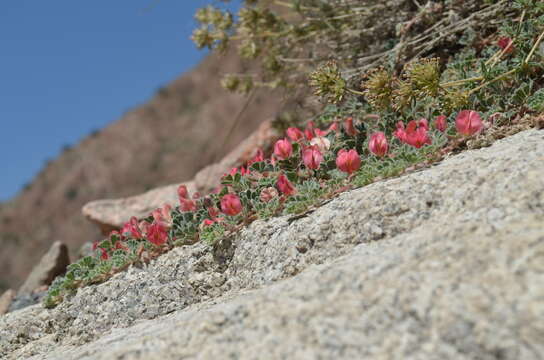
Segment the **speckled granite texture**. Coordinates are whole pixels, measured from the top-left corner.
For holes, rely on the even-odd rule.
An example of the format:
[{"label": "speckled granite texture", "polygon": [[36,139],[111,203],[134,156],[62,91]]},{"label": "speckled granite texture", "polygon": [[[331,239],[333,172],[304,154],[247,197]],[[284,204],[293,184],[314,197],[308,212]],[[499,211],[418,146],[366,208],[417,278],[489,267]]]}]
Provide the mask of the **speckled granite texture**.
[{"label": "speckled granite texture", "polygon": [[286,217],[254,223],[215,252],[201,244],[175,249],[143,269],[132,268],[101,285],[85,288],[52,311],[37,305],[0,317],[0,357],[11,359],[315,359],[544,359],[544,131],[529,130],[496,142],[492,147],[458,154],[427,170],[380,182],[344,194],[304,218],[291,221]]}]

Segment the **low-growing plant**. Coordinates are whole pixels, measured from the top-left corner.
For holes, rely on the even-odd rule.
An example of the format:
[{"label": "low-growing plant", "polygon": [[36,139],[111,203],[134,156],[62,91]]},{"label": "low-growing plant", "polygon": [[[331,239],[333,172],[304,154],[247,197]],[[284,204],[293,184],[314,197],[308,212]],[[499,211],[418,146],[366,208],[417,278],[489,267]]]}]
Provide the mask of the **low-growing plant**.
[{"label": "low-growing plant", "polygon": [[[290,127],[285,131],[285,137],[276,142],[270,155],[258,149],[251,160],[223,175],[220,186],[209,195],[189,194],[185,186],[178,187],[178,206],[165,205],[144,219],[133,218],[118,232],[112,232],[108,238],[95,244],[94,254],[70,265],[65,276],[57,278],[50,287],[45,303],[47,307],[55,306],[79,287],[103,281],[129,266],[148,262],[175,247],[202,241],[213,245],[234,234],[253,221],[279,215],[299,215],[347,190],[366,185],[439,160],[445,153],[464,146],[472,139],[493,134],[496,127],[509,127],[528,113],[543,111],[543,72],[544,6],[539,2],[528,0],[515,0],[507,9],[518,15],[506,18],[499,32],[489,35],[485,46],[477,51],[476,46],[468,46],[458,52],[451,60],[434,58],[416,60],[407,64],[399,74],[385,64],[365,74],[362,79],[362,91],[350,89],[335,64],[329,63],[312,75],[312,82],[326,99],[337,102],[302,128]],[[204,14],[220,26],[228,27],[230,18],[211,12]],[[273,29],[275,19],[256,13],[253,26],[260,26],[262,21]]]}]

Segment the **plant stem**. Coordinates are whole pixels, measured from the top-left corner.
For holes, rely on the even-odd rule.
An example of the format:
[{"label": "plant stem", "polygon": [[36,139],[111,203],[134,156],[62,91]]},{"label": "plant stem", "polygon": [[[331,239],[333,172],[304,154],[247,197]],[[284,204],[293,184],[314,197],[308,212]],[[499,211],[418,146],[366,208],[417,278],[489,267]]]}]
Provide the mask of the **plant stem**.
[{"label": "plant stem", "polygon": [[469,82],[476,81],[480,81],[484,79],[482,76],[479,76],[475,77],[449,82],[444,84],[439,85],[443,88],[451,87],[453,86],[462,85]]},{"label": "plant stem", "polygon": [[530,52],[524,62],[524,64],[527,64],[529,62],[540,43],[544,37],[544,31],[543,31],[538,38]]},{"label": "plant stem", "polygon": [[363,92],[361,92],[350,88],[346,88],[346,90],[354,94],[359,95],[364,95],[362,96],[367,95]]},{"label": "plant stem", "polygon": [[515,73],[520,69],[517,68],[515,68],[511,70],[498,76],[491,80],[482,84],[475,88],[469,91],[469,95],[470,95],[480,90],[488,85],[500,80],[503,79],[503,78]]}]

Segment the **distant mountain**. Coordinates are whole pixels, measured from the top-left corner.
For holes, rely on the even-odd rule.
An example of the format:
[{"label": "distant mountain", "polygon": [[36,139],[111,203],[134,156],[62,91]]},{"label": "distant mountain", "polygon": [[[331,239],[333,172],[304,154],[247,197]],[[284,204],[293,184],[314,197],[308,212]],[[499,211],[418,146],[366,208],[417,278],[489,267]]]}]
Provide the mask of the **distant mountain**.
[{"label": "distant mountain", "polygon": [[55,240],[60,240],[68,244],[72,257],[76,254],[81,244],[101,238],[98,229],[81,216],[80,208],[87,202],[95,199],[133,195],[158,186],[190,179],[199,169],[219,159],[256,128],[259,123],[274,116],[282,106],[280,95],[269,92],[257,91],[230,137],[225,139],[238,113],[244,106],[248,97],[228,93],[220,87],[219,80],[222,74],[229,72],[241,72],[246,68],[235,54],[209,55],[199,66],[160,89],[148,103],[131,111],[104,129],[91,134],[78,145],[66,150],[56,159],[46,164],[44,168],[28,186],[14,199],[0,206],[0,292],[7,287],[17,288],[42,255]]}]

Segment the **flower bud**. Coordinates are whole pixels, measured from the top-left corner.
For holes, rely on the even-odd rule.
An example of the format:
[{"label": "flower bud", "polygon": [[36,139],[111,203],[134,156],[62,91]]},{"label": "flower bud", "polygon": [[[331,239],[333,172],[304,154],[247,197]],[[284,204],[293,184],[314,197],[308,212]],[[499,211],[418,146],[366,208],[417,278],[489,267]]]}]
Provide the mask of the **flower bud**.
[{"label": "flower bud", "polygon": [[288,196],[295,194],[296,190],[293,185],[284,174],[281,174],[278,178],[277,184],[276,184],[279,190],[284,194]]},{"label": "flower bud", "polygon": [[290,157],[292,153],[293,149],[291,143],[286,139],[281,139],[283,140],[279,140],[275,143],[274,150],[274,155],[279,159],[284,160]]},{"label": "flower bud", "polygon": [[435,128],[441,132],[445,132],[447,128],[447,117],[444,115],[440,115],[435,118]]},{"label": "flower bud", "polygon": [[275,188],[271,187],[267,187],[267,188],[262,189],[260,195],[260,199],[261,201],[266,203],[279,196],[278,192]]},{"label": "flower bud", "polygon": [[298,142],[300,140],[304,138],[304,136],[303,132],[299,129],[295,127],[291,127],[286,130],[286,133],[290,140],[294,142]]},{"label": "flower bud", "polygon": [[352,136],[356,136],[357,132],[357,131],[354,126],[353,119],[352,117],[347,117],[344,122],[344,129],[347,135]]},{"label": "flower bud", "polygon": [[368,146],[370,151],[374,154],[379,157],[383,157],[388,151],[388,145],[387,140],[384,133],[382,132],[376,132],[371,135]]}]

